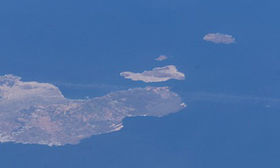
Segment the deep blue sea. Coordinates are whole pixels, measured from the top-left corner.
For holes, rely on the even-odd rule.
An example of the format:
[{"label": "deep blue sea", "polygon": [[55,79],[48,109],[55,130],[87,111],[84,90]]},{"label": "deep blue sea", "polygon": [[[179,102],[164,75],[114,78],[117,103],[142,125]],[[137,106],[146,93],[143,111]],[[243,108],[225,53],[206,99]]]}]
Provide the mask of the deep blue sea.
[{"label": "deep blue sea", "polygon": [[[11,0],[0,2],[0,74],[14,74],[22,77],[24,81],[35,81],[52,83],[59,87],[66,98],[83,98],[101,96],[113,91],[137,87],[154,86],[168,86],[182,97],[188,106],[180,112],[161,118],[145,117],[127,118],[121,131],[92,137],[84,140],[80,144],[55,147],[6,143],[0,145],[0,168],[199,168],[280,168],[280,140],[280,106],[279,102],[280,96],[280,53],[279,49],[280,33],[279,11],[280,2],[276,0],[261,1],[257,0],[147,0],[105,0],[84,0],[80,1],[70,0]],[[125,71],[142,72],[159,66],[174,65],[187,76],[185,81],[171,81],[153,84],[129,81],[122,78],[119,73]],[[224,33],[232,35],[237,41],[233,44],[216,44],[204,41],[203,36],[208,33]],[[161,54],[168,56],[167,60],[159,62],[153,60]]]}]

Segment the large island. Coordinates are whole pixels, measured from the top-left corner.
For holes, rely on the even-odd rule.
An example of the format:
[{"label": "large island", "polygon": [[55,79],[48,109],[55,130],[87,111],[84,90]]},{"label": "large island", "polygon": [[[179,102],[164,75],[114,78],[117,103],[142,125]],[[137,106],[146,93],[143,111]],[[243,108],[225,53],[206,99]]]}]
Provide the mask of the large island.
[{"label": "large island", "polygon": [[123,126],[122,121],[125,117],[142,116],[151,116],[160,117],[172,113],[180,111],[185,105],[177,94],[169,90],[169,87],[155,87],[137,88],[113,92],[101,97],[89,99],[79,99],[77,100],[65,98],[57,87],[49,83],[29,82],[21,81],[21,78],[13,75],[0,76],[0,142],[11,142],[29,144],[42,144],[51,146],[54,145],[77,144],[83,139],[95,135],[107,133],[120,130]]}]

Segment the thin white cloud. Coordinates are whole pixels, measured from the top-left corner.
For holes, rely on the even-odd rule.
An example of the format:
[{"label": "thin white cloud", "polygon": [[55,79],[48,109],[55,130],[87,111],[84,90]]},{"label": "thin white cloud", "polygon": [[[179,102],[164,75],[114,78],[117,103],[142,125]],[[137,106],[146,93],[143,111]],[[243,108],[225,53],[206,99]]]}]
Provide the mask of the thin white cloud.
[{"label": "thin white cloud", "polygon": [[168,57],[164,55],[161,55],[154,60],[158,61],[162,61],[168,59]]},{"label": "thin white cloud", "polygon": [[0,76],[0,143],[9,142],[28,144],[58,145],[73,144],[77,144],[81,140],[88,137],[120,130],[123,126],[122,121],[125,117],[142,116],[151,116],[160,117],[172,113],[177,112],[185,107],[180,98],[177,94],[171,91],[166,87],[155,87],[137,88],[126,90],[113,92],[103,96],[90,99],[80,99],[78,100],[65,98],[57,87],[49,83],[29,82],[24,82],[18,77],[11,75]]},{"label": "thin white cloud", "polygon": [[124,72],[120,73],[120,75],[127,79],[130,79],[134,81],[142,81],[147,83],[152,82],[163,82],[172,79],[180,80],[184,80],[185,79],[185,75],[181,72],[180,73],[174,65],[167,65],[169,66],[159,67],[154,68],[150,71],[145,71],[141,73],[128,72]]},{"label": "thin white cloud", "polygon": [[55,84],[56,86],[68,88],[75,89],[97,89],[114,90],[124,89],[127,87],[121,86],[108,84],[96,83],[75,83],[60,81],[51,81],[53,82],[49,82]]},{"label": "thin white cloud", "polygon": [[212,42],[215,43],[230,44],[235,42],[235,38],[231,35],[218,33],[210,33],[206,35],[202,38],[206,41]]}]

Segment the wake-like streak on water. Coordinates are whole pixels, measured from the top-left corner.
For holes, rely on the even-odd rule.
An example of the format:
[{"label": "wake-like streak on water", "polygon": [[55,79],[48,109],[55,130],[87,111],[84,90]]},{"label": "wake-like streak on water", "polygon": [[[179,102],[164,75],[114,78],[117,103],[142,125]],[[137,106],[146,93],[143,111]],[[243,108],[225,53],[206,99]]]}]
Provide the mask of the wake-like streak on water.
[{"label": "wake-like streak on water", "polygon": [[251,104],[260,105],[267,108],[275,108],[280,109],[280,98],[265,97],[248,95],[236,95],[220,93],[202,92],[188,92],[183,98],[188,105],[191,105],[191,103],[196,102],[209,102],[225,104],[248,104],[253,105]]}]

